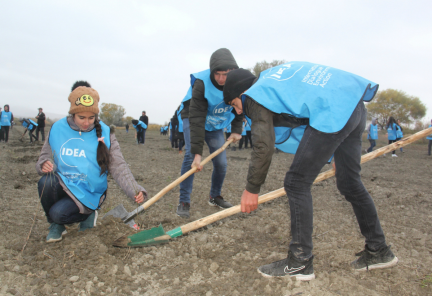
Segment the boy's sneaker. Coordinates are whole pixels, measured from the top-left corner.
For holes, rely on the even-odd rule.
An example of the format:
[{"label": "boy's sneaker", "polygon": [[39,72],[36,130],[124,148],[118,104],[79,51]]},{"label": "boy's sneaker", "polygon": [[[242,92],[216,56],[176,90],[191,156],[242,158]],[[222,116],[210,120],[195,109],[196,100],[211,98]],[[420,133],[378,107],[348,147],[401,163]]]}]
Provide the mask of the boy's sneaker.
[{"label": "boy's sneaker", "polygon": [[81,222],[80,221],[79,227],[79,231],[83,231],[90,228],[94,228],[96,226],[97,216],[98,218],[98,213],[96,210],[91,214],[89,215],[87,219]]},{"label": "boy's sneaker", "polygon": [[46,238],[46,242],[48,243],[60,241],[62,240],[62,235],[68,234],[64,225],[57,224],[52,222],[49,228],[49,233]]},{"label": "boy's sneaker", "polygon": [[224,209],[227,208],[229,208],[233,206],[232,204],[224,200],[222,196],[218,196],[213,198],[211,196],[209,199],[209,205],[213,206],[217,206]]},{"label": "boy's sneaker", "polygon": [[399,259],[394,255],[392,251],[390,250],[391,246],[386,246],[375,252],[370,251],[366,245],[364,250],[356,254],[356,256],[360,256],[359,258],[351,263],[351,266],[355,268],[356,270],[365,271],[376,269],[388,268],[396,265]]},{"label": "boy's sneaker", "polygon": [[189,218],[190,216],[189,212],[190,208],[190,203],[188,203],[180,202],[177,208],[176,214],[181,217],[184,218]]},{"label": "boy's sneaker", "polygon": [[315,279],[313,268],[313,256],[307,260],[301,261],[294,257],[294,256],[290,250],[287,258],[279,261],[274,262],[270,264],[261,266],[256,270],[265,277],[280,277],[287,276],[294,277],[300,281],[309,281]]},{"label": "boy's sneaker", "polygon": [[392,157],[399,157],[395,154],[392,154]]}]

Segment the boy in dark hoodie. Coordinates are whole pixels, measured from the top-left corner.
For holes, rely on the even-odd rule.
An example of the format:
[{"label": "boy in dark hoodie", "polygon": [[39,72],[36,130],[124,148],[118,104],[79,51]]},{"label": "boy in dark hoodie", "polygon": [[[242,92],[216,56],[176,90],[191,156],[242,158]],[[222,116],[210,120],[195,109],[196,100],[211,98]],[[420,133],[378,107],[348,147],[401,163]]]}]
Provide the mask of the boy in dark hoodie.
[{"label": "boy in dark hoodie", "polygon": [[[209,147],[210,153],[212,153],[221,147],[225,143],[223,129],[231,123],[232,127],[232,133],[229,139],[233,139],[235,142],[241,139],[242,121],[244,115],[238,115],[234,113],[232,107],[223,102],[223,87],[225,83],[227,72],[239,68],[231,52],[225,48],[221,48],[214,52],[210,59],[210,69],[205,70],[191,75],[191,86],[187,94],[183,100],[180,110],[183,123],[183,132],[185,144],[185,155],[181,170],[182,175],[193,167],[197,167],[200,172],[202,168],[201,164],[201,158],[203,151],[204,139]],[[224,151],[212,160],[213,166],[212,182],[209,199],[209,204],[213,206],[217,206],[221,208],[228,208],[232,206],[229,202],[225,201],[221,195],[221,191],[226,173],[227,163],[226,152]],[[188,218],[190,206],[190,195],[192,191],[194,174],[180,184],[180,199],[176,214],[181,217]]]}]

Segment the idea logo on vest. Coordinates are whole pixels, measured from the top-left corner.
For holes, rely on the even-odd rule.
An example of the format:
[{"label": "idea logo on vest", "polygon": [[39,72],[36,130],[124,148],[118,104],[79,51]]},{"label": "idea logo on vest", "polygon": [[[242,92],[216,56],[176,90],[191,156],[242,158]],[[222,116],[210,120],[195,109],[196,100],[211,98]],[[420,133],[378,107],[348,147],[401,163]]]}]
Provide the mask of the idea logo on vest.
[{"label": "idea logo on vest", "polygon": [[87,159],[85,148],[86,148],[85,141],[81,138],[72,138],[68,140],[62,145],[61,145],[59,158],[60,158],[63,164],[69,167],[76,167],[82,164],[86,164],[87,160],[80,161],[80,158]]}]

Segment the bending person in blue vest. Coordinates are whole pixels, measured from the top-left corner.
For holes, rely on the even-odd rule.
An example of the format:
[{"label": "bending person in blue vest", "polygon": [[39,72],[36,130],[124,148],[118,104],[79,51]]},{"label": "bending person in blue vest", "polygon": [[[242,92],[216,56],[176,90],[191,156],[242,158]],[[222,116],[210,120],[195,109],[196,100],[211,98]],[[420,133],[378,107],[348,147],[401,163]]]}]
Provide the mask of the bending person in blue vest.
[{"label": "bending person in blue vest", "polygon": [[139,120],[135,120],[135,119],[131,121],[133,126],[136,130],[137,139],[137,143],[140,144],[144,145],[144,135],[146,128],[147,130],[147,125],[143,122]]},{"label": "bending person in blue vest", "polygon": [[275,146],[282,151],[296,154],[285,178],[284,187],[289,200],[292,238],[289,247],[287,258],[259,267],[258,271],[265,277],[293,276],[298,280],[306,281],[314,279],[312,244],[313,216],[311,186],[323,167],[334,154],[337,186],[339,190],[352,205],[361,231],[365,239],[365,247],[360,257],[350,264],[357,270],[391,267],[398,261],[386,243],[373,200],[363,185],[360,177],[361,139],[366,123],[366,111],[363,101],[369,101],[375,96],[379,85],[356,75],[326,66],[304,62],[290,62],[261,72],[259,79],[245,69],[230,71],[224,89],[224,102],[234,107],[238,114],[244,113],[252,122],[251,128],[254,147],[251,156],[246,186],[241,199],[241,211],[249,213],[257,209],[260,189],[266,178]]},{"label": "bending person in blue vest", "polygon": [[12,128],[12,124],[14,120],[14,118],[12,112],[10,112],[10,108],[8,104],[6,104],[5,106],[4,104],[4,109],[0,114],[0,124],[3,134],[3,138],[5,143],[8,143],[9,135],[9,128]]},{"label": "bending person in blue vest", "polygon": [[371,124],[368,126],[367,131],[368,132],[367,137],[370,143],[370,147],[366,150],[366,153],[369,153],[373,151],[373,149],[376,145],[376,140],[378,139],[378,135],[377,118],[373,118]]},{"label": "bending person in blue vest", "polygon": [[[181,110],[180,110],[183,123],[183,129],[185,144],[185,154],[181,170],[182,175],[193,167],[197,167],[199,172],[202,170],[201,161],[203,150],[204,140],[207,144],[211,154],[225,144],[223,129],[232,123],[232,132],[229,138],[235,142],[241,139],[241,127],[243,115],[235,115],[231,106],[227,105],[223,102],[223,87],[225,83],[227,73],[233,69],[237,69],[238,66],[231,52],[228,49],[222,48],[214,52],[210,59],[210,69],[205,70],[191,75],[191,86],[182,102]],[[222,198],[221,192],[226,173],[227,165],[226,152],[222,151],[219,155],[212,159],[213,165],[212,182],[209,197],[209,205],[216,206],[222,208],[228,208],[233,205]],[[189,213],[191,200],[190,196],[192,191],[194,175],[193,174],[180,184],[180,193],[179,204],[176,212],[180,217],[189,218]]]},{"label": "bending person in blue vest", "polygon": [[33,136],[33,131],[35,131],[38,125],[38,124],[33,121],[33,120],[25,118],[23,118],[19,121],[22,123],[23,127],[25,127],[29,133],[30,141],[32,144],[33,142],[33,137],[36,141],[38,140],[36,136],[34,134]]},{"label": "bending person in blue vest", "polygon": [[[388,143],[389,145],[397,141],[397,132],[399,128],[394,118],[392,117],[391,116],[388,120],[386,128],[387,129]],[[393,152],[392,150],[392,157],[397,157],[395,149]]]},{"label": "bending person in blue vest", "polygon": [[97,118],[99,111],[99,96],[97,91],[91,88],[90,84],[84,81],[78,81],[73,86],[68,99],[71,105],[69,112],[71,116],[62,119],[54,123],[42,149],[36,168],[39,175],[43,175],[38,184],[40,200],[50,226],[46,242],[54,242],[62,240],[62,235],[66,234],[65,224],[79,223],[79,230],[82,231],[96,226],[97,216],[97,211],[105,200],[107,192],[107,175],[110,174],[127,196],[138,203],[142,203],[147,195],[145,189],[137,184],[120,150],[119,144],[114,134],[110,134],[110,128]]}]

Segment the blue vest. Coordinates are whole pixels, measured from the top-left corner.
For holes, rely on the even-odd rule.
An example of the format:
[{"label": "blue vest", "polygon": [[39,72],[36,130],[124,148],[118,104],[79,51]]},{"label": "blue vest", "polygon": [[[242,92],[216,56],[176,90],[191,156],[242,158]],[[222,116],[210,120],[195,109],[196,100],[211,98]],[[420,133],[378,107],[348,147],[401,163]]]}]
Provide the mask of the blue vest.
[{"label": "blue vest", "polygon": [[397,127],[396,135],[397,139],[403,138],[403,133],[399,125]]},{"label": "blue vest", "polygon": [[388,140],[396,140],[397,136],[396,137],[397,126],[394,122],[393,125],[388,127],[387,130],[388,136]]},{"label": "blue vest", "polygon": [[225,104],[223,100],[223,91],[221,91],[214,86],[210,78],[211,73],[209,69],[202,71],[191,75],[191,86],[188,91],[188,92],[183,100],[181,109],[183,109],[183,103],[188,100],[192,99],[192,87],[197,79],[203,80],[205,90],[204,97],[208,101],[208,106],[206,119],[205,126],[205,130],[209,131],[213,131],[220,130],[228,126],[235,117],[235,116],[232,112],[233,108],[229,105]]},{"label": "blue vest", "polygon": [[[432,140],[432,134],[428,136],[427,135],[426,139],[431,140]],[[429,128],[432,127],[432,125],[429,125]]]},{"label": "blue vest", "polygon": [[181,112],[179,111],[177,111],[177,116],[179,123],[178,128],[178,132],[183,133],[183,122],[181,118]]},{"label": "blue vest", "polygon": [[[98,209],[101,198],[106,193],[107,187],[107,174],[100,175],[100,167],[97,162],[97,149],[98,143],[95,129],[89,132],[85,132],[80,135],[78,131],[71,129],[67,121],[66,117],[54,123],[50,131],[49,142],[52,150],[54,161],[57,167],[56,173],[75,197],[84,205],[93,210]],[[100,122],[102,129],[102,136],[107,147],[110,148],[110,128],[102,122]]]},{"label": "blue vest", "polygon": [[142,121],[138,121],[137,125],[133,125],[134,128],[138,131],[139,131],[139,127],[141,127],[143,129],[147,129],[147,125],[143,122]]},{"label": "blue vest", "polygon": [[248,121],[245,128],[246,131],[251,131],[251,126],[249,122],[250,121]]},{"label": "blue vest", "polygon": [[24,125],[22,126],[28,129],[28,130],[33,131],[38,124],[36,124],[33,120],[29,119],[27,119],[31,122],[30,123],[29,125],[26,121],[23,121],[22,125]]},{"label": "blue vest", "polygon": [[[371,101],[379,88],[377,84],[354,74],[326,66],[304,62],[289,62],[282,65],[262,71],[257,82],[242,95],[242,101],[249,97],[272,112],[279,114],[284,113],[297,118],[309,119],[310,126],[324,133],[334,133],[340,131],[346,124],[360,100]],[[285,152],[295,154],[304,132],[306,124],[293,129],[286,127],[275,127],[276,147]]]},{"label": "blue vest", "polygon": [[0,123],[1,121],[1,126],[10,126],[11,124],[12,114],[11,112],[7,112],[3,111],[1,112],[1,116]]},{"label": "blue vest", "polygon": [[367,134],[367,139],[377,140],[378,138],[378,132],[377,125],[375,125],[371,124],[370,126],[370,130],[368,136]]}]

